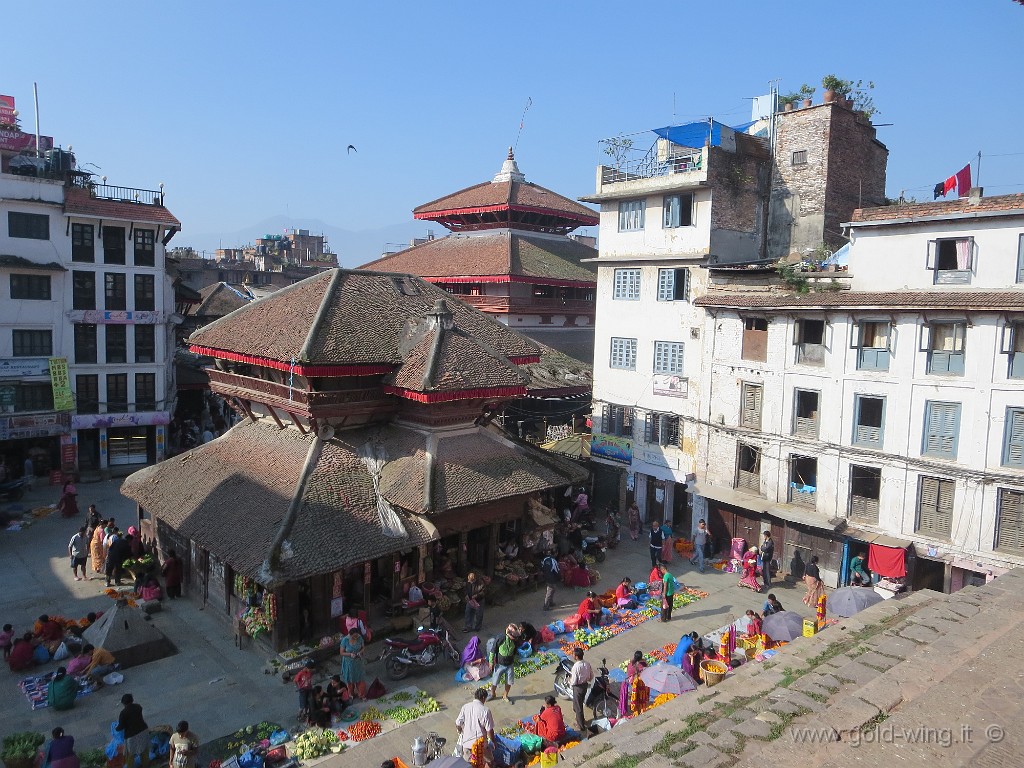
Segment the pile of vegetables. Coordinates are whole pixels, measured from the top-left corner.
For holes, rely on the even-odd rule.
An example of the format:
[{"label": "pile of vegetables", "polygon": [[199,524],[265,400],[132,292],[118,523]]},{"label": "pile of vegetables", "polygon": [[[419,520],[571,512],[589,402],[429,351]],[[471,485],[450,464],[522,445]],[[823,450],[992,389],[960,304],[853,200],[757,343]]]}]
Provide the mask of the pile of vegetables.
[{"label": "pile of vegetables", "polygon": [[551,652],[542,652],[518,661],[514,665],[514,677],[518,679],[542,668],[543,667],[557,662],[559,657],[555,654]]},{"label": "pile of vegetables", "polygon": [[373,720],[362,720],[352,725],[349,730],[349,737],[351,741],[359,742],[367,740],[380,734],[382,729],[380,723]]},{"label": "pile of vegetables", "polygon": [[3,737],[1,757],[4,761],[35,758],[45,739],[43,734],[35,732],[19,732]]},{"label": "pile of vegetables", "polygon": [[383,718],[383,714],[376,706],[371,706],[361,713],[359,720],[365,722],[375,720],[379,720]]},{"label": "pile of vegetables", "polygon": [[402,724],[409,722],[417,717],[410,708],[402,706],[395,706],[387,709],[383,713],[383,718]]},{"label": "pile of vegetables", "polygon": [[330,752],[340,752],[343,748],[337,733],[329,729],[314,728],[298,736],[295,741],[294,756],[302,760],[317,758]]}]

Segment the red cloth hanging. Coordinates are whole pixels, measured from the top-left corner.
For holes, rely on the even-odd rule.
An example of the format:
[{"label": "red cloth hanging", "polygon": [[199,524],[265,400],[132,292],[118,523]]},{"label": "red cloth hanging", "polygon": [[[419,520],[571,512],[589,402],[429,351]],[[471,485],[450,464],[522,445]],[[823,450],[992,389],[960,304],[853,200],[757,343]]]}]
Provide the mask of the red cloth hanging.
[{"label": "red cloth hanging", "polygon": [[871,543],[869,547],[868,568],[874,573],[887,577],[902,577],[906,575],[905,554],[905,549],[884,546]]},{"label": "red cloth hanging", "polygon": [[969,164],[956,173],[955,176],[957,187],[957,193],[959,197],[967,196],[971,187],[971,168]]}]

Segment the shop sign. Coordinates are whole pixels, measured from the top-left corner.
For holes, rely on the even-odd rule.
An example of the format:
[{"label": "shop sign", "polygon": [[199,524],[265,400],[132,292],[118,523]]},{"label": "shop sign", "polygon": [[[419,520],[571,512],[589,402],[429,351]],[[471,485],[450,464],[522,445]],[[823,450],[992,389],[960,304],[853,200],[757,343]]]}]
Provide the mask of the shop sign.
[{"label": "shop sign", "polygon": [[627,464],[632,463],[632,441],[626,438],[598,433],[593,433],[591,443],[591,455],[600,457]]},{"label": "shop sign", "polygon": [[46,413],[18,416],[0,417],[0,440],[6,440],[55,436],[68,432],[70,419],[67,413]]},{"label": "shop sign", "polygon": [[12,386],[0,386],[0,409],[14,408],[16,401],[16,389]]},{"label": "shop sign", "polygon": [[69,318],[74,322],[93,324],[157,324],[161,322],[161,311],[117,311],[95,310],[79,310],[69,312]]},{"label": "shop sign", "polygon": [[79,415],[72,416],[71,427],[76,430],[91,429],[157,425],[165,425],[170,423],[170,416],[165,410],[156,412],[99,414]]},{"label": "shop sign", "polygon": [[683,377],[671,375],[655,374],[652,378],[652,388],[653,394],[658,395],[675,397],[684,399],[688,397],[688,379]]},{"label": "shop sign", "polygon": [[[36,149],[36,136],[33,134],[25,133],[18,130],[5,128],[0,130],[0,149],[17,152]],[[53,138],[48,136],[41,136],[39,144],[42,152],[53,148]]]},{"label": "shop sign", "polygon": [[49,367],[54,405],[55,410],[62,411],[74,410],[76,406],[70,385],[67,359],[62,357],[49,358]]},{"label": "shop sign", "polygon": [[641,450],[639,458],[646,463],[653,466],[659,466],[671,469],[678,469],[680,462],[679,458],[674,456],[668,456],[663,453],[657,451]]},{"label": "shop sign", "polygon": [[49,359],[45,357],[37,358],[14,358],[0,359],[0,378],[17,378],[49,375]]}]

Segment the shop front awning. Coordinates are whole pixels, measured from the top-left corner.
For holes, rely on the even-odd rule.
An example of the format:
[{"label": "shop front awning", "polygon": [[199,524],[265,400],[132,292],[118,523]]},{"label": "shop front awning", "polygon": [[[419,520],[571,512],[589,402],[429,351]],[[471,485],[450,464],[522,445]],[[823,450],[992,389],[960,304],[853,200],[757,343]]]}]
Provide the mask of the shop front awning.
[{"label": "shop front awning", "polygon": [[869,544],[873,543],[882,546],[898,549],[905,549],[911,546],[912,542],[887,535],[868,531],[861,529],[850,527],[844,532],[847,537]]},{"label": "shop front awning", "polygon": [[747,510],[756,514],[772,516],[789,522],[834,532],[844,521],[825,518],[808,509],[793,505],[775,503],[761,497],[745,492],[704,483],[688,486],[688,492]]}]

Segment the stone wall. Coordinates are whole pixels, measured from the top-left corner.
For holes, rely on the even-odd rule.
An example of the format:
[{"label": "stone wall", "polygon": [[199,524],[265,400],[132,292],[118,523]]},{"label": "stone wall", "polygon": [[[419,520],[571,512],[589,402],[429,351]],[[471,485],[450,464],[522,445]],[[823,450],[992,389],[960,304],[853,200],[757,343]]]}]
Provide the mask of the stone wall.
[{"label": "stone wall", "polygon": [[708,171],[708,185],[713,191],[711,226],[711,253],[724,263],[754,260],[761,257],[763,210],[762,190],[766,187],[767,158],[759,152],[746,153],[741,150],[735,153],[714,146],[709,152]]}]

